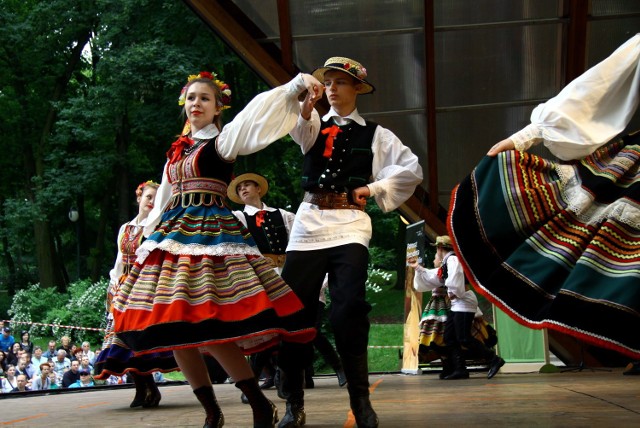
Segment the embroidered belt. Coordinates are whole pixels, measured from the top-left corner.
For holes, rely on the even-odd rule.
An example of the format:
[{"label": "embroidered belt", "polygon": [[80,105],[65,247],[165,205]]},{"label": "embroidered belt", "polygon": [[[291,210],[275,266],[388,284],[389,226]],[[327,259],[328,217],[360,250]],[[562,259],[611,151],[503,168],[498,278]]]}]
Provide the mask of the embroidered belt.
[{"label": "embroidered belt", "polygon": [[303,202],[310,203],[316,205],[321,209],[352,209],[364,211],[364,206],[358,204],[352,203],[350,194],[345,192],[341,193],[337,193],[328,191],[319,191],[311,192],[307,191],[304,195]]},{"label": "embroidered belt", "polygon": [[263,254],[264,257],[270,259],[276,267],[281,268],[284,266],[286,258],[286,254]]},{"label": "embroidered belt", "polygon": [[226,197],[227,185],[222,181],[215,179],[198,177],[185,179],[172,183],[172,199],[167,209],[173,209],[180,205],[184,208],[191,206],[210,206],[215,205],[222,208],[226,206]]}]

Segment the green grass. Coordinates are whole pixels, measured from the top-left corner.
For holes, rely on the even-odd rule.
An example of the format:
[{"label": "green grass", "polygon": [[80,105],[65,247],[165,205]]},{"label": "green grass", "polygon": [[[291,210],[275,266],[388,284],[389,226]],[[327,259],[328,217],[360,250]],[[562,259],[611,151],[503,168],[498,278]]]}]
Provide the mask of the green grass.
[{"label": "green grass", "polygon": [[[372,307],[370,314],[371,326],[369,337],[369,346],[374,346],[369,351],[369,372],[391,372],[400,370],[401,362],[399,358],[399,352],[403,343],[404,296],[404,289],[395,289],[396,275],[393,271],[391,281],[382,287],[382,291],[377,293],[369,292],[367,298]],[[391,346],[394,348],[376,348],[376,346]]]}]

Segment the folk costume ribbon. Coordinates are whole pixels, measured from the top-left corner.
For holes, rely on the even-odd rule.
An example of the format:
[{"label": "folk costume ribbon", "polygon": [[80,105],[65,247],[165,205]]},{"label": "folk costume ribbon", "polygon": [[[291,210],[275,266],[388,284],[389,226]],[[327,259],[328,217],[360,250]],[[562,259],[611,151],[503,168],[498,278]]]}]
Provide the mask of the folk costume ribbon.
[{"label": "folk costume ribbon", "polygon": [[336,125],[332,125],[331,127],[323,129],[321,132],[324,135],[328,135],[325,144],[325,149],[323,153],[323,157],[330,158],[332,154],[334,140],[338,133],[343,131]]},{"label": "folk costume ribbon", "polygon": [[169,149],[166,154],[170,164],[172,164],[178,161],[182,158],[183,150],[193,145],[194,141],[185,135],[183,135],[179,138],[173,143]]}]

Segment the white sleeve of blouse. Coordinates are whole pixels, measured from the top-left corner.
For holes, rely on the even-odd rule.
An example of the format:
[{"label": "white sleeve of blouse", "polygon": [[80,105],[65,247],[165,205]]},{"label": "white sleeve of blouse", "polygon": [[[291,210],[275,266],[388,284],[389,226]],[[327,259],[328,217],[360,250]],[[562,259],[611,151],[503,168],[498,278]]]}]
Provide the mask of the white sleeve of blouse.
[{"label": "white sleeve of blouse", "polygon": [[640,32],[623,44],[608,57],[588,70],[568,84],[560,93],[543,104],[538,105],[531,114],[531,124],[510,137],[514,142],[517,150],[525,150],[532,146],[541,142],[556,156],[563,160],[579,159],[589,155],[623,131],[630,121],[638,105],[640,94]]},{"label": "white sleeve of blouse", "polygon": [[224,126],[218,138],[217,149],[220,156],[227,160],[234,160],[237,156],[251,154],[263,149],[273,142],[286,135],[293,129],[297,122],[300,109],[300,104],[297,96],[306,89],[303,79],[299,74],[287,83],[257,95],[247,105],[231,122]]},{"label": "white sleeve of blouse", "polygon": [[417,185],[421,183],[423,178],[423,173],[417,157],[409,148],[405,146],[395,134],[388,129],[378,126],[374,134],[372,146],[373,155],[372,172],[374,181],[368,184],[371,195],[383,212],[389,212],[395,209],[407,200],[413,193]]}]

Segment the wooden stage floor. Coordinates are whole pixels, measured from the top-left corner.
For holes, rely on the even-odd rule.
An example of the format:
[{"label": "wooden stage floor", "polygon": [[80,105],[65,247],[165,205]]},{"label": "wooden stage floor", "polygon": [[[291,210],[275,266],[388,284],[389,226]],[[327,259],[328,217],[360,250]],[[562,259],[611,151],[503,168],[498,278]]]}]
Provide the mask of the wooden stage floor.
[{"label": "wooden stage floor", "polygon": [[[622,376],[622,368],[609,371],[591,371],[556,373],[500,374],[488,381],[484,372],[474,372],[469,380],[439,381],[437,374],[408,375],[400,374],[371,374],[372,402],[379,416],[381,427],[592,427],[640,427],[640,376]],[[0,394],[0,425],[14,427],[149,427],[202,427],[205,414],[186,384],[161,385],[162,401],[157,409],[130,409],[128,405],[134,395],[131,388],[98,388],[76,392],[31,395],[12,398]],[[339,388],[335,377],[316,377],[315,388],[306,392],[307,427],[354,427],[350,414],[346,388]],[[251,427],[250,407],[240,402],[240,393],[232,384],[214,385],[228,427]],[[277,397],[274,389],[265,391],[284,414],[285,403]]]}]

